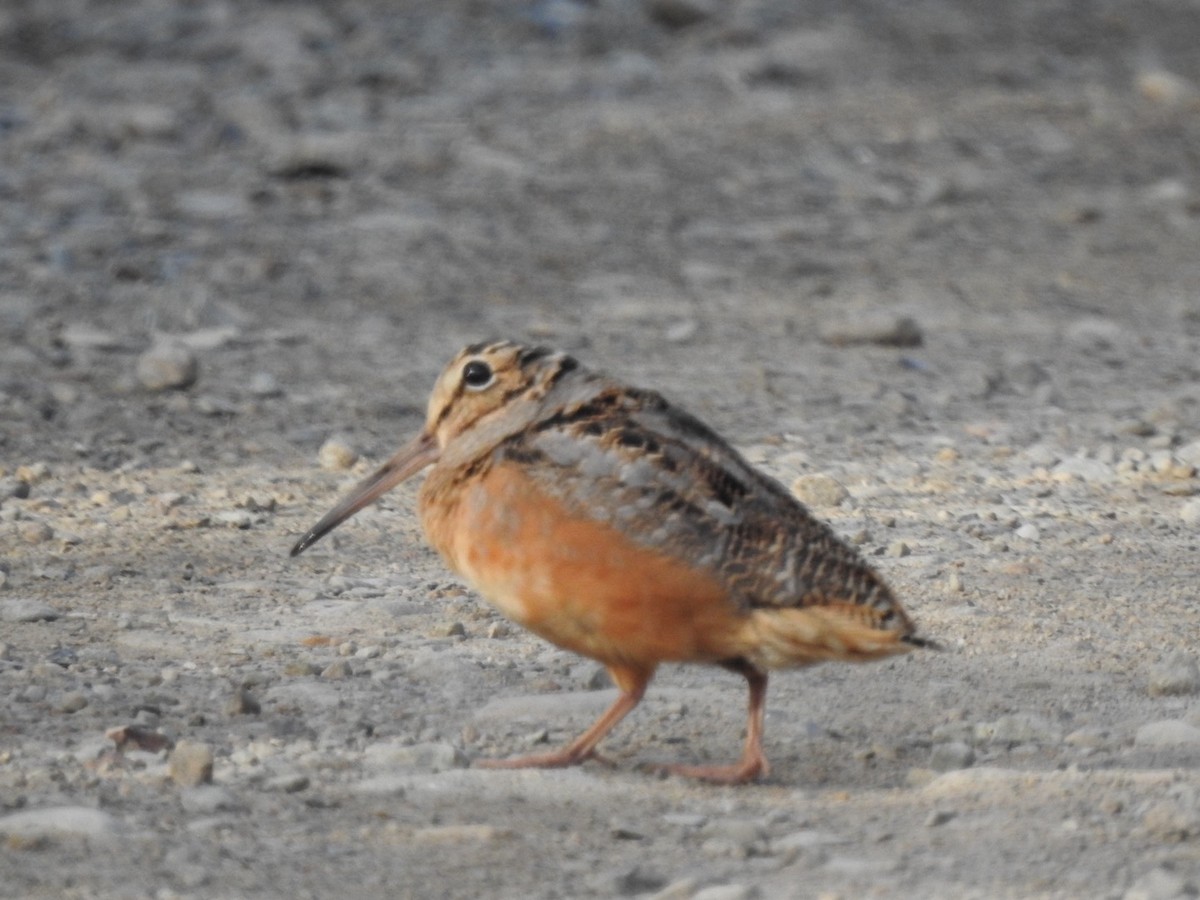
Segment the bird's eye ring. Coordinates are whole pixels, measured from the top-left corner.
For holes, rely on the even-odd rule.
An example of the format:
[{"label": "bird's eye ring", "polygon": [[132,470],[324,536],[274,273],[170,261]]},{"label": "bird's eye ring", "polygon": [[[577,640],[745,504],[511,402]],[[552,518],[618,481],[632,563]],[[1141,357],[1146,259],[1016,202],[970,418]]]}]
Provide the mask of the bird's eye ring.
[{"label": "bird's eye ring", "polygon": [[485,362],[478,360],[471,360],[464,365],[462,372],[462,382],[470,390],[479,391],[487,388],[493,383],[495,375],[491,367]]}]

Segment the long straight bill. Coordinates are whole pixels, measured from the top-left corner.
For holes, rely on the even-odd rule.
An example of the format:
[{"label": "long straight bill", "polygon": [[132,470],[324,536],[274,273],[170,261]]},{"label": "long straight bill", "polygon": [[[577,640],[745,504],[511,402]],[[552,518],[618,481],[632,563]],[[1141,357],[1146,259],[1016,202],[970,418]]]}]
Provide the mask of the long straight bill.
[{"label": "long straight bill", "polygon": [[330,531],[397,485],[437,460],[439,451],[434,437],[423,432],[398,451],[391,459],[359,484],[300,539],[291,550],[291,557],[298,555]]}]

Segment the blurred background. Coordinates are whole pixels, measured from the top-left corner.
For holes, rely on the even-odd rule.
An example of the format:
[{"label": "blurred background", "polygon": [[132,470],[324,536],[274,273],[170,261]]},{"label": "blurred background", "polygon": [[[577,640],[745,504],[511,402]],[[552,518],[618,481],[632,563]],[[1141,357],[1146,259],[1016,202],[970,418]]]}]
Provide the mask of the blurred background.
[{"label": "blurred background", "polygon": [[[421,407],[436,371],[461,343],[495,335],[541,340],[680,395],[726,430],[859,432],[929,430],[929,418],[998,414],[1032,442],[1054,424],[1025,417],[1050,399],[1086,418],[1092,392],[1063,401],[1070,380],[1106,385],[1104,416],[1146,418],[1141,362],[1173,383],[1192,381],[1196,365],[1161,342],[1197,336],[1200,274],[1200,9],[1192,2],[793,2],[789,0],[598,0],[284,3],[59,0],[5,3],[0,14],[0,450],[9,461],[74,460],[100,468],[176,462],[183,457],[307,456],[328,432],[348,427],[379,452]],[[1126,344],[1132,328],[1159,342],[1144,353]],[[1064,341],[1080,358],[1062,367]]]}]

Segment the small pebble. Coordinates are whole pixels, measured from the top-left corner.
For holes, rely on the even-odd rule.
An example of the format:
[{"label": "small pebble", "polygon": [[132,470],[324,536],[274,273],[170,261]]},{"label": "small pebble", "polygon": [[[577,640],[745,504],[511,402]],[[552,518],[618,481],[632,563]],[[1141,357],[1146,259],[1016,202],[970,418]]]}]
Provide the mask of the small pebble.
[{"label": "small pebble", "polygon": [[263,782],[263,789],[270,791],[284,793],[296,793],[306,790],[310,784],[310,780],[308,776],[298,773],[285,773],[268,779]]},{"label": "small pebble", "polygon": [[350,663],[344,659],[339,659],[330,663],[320,672],[320,676],[325,679],[336,680],[344,679],[353,675],[353,670]]},{"label": "small pebble", "polygon": [[234,692],[226,705],[226,714],[230,716],[249,715],[258,715],[261,711],[261,704],[247,688],[241,687]]},{"label": "small pebble", "polygon": [[885,551],[885,556],[898,558],[908,556],[911,552],[910,546],[902,540],[897,540],[888,544]]},{"label": "small pebble", "polygon": [[79,711],[85,708],[88,704],[88,699],[82,692],[76,691],[71,691],[62,695],[55,707],[56,711],[67,714],[71,714]]},{"label": "small pebble", "polygon": [[64,668],[68,668],[78,662],[78,655],[75,650],[70,647],[57,647],[47,655],[47,661],[52,664]]},{"label": "small pebble", "polygon": [[251,514],[245,510],[239,509],[237,510],[225,510],[219,511],[213,515],[213,520],[223,525],[243,530],[250,528],[253,522]]},{"label": "small pebble", "polygon": [[1026,523],[1017,528],[1014,533],[1016,537],[1034,544],[1040,540],[1040,529],[1031,523]]},{"label": "small pebble", "polygon": [[136,371],[139,382],[147,389],[153,391],[160,391],[190,388],[197,379],[199,367],[196,356],[186,347],[176,342],[169,341],[156,344],[141,354],[137,360]]},{"label": "small pebble", "polygon": [[184,740],[179,742],[169,756],[168,763],[170,776],[173,781],[183,787],[194,787],[212,782],[214,759],[212,750],[205,744]]},{"label": "small pebble", "polygon": [[274,375],[268,372],[258,372],[251,376],[247,386],[249,393],[253,396],[263,398],[278,396],[283,393]]},{"label": "small pebble", "polygon": [[350,468],[358,461],[358,454],[344,437],[336,435],[326,440],[318,450],[318,462],[321,467],[328,470],[345,470]]},{"label": "small pebble", "polygon": [[1200,497],[1186,501],[1180,508],[1179,514],[1181,519],[1188,525],[1200,525]]},{"label": "small pebble", "polygon": [[429,632],[429,636],[434,637],[465,637],[466,633],[465,627],[462,622],[454,621],[453,622],[441,623],[433,627]]},{"label": "small pebble", "polygon": [[849,497],[849,493],[845,487],[829,475],[820,473],[815,473],[798,476],[792,484],[792,492],[802,503],[814,507],[836,507]]}]

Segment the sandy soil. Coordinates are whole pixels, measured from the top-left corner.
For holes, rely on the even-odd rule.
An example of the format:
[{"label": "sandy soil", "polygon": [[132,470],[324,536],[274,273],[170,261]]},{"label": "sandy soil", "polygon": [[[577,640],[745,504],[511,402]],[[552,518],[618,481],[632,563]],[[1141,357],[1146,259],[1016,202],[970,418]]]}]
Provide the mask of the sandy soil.
[{"label": "sandy soil", "polygon": [[[0,12],[0,896],[49,898],[322,897],[1183,897],[1200,893],[1200,673],[1197,669],[1200,413],[1200,9],[1188,1],[994,4],[668,0],[278,3],[62,0],[5,4]],[[729,673],[684,667],[663,672],[641,707],[605,746],[614,763],[555,773],[472,770],[470,759],[555,744],[577,733],[613,695],[595,668],[506,624],[444,569],[420,538],[409,485],[295,561],[289,545],[354,479],[416,429],[432,379],[460,344],[496,334],[547,342],[681,401],[788,485],[803,475],[815,509],[872,556],[941,651],[865,667],[829,666],[773,678],[766,733],[773,773],[762,785],[728,789],[651,776],[644,763],[732,759],[744,724],[744,685]],[[127,726],[176,741],[175,749],[117,745],[105,732]],[[908,317],[922,342],[891,340]]]}]

